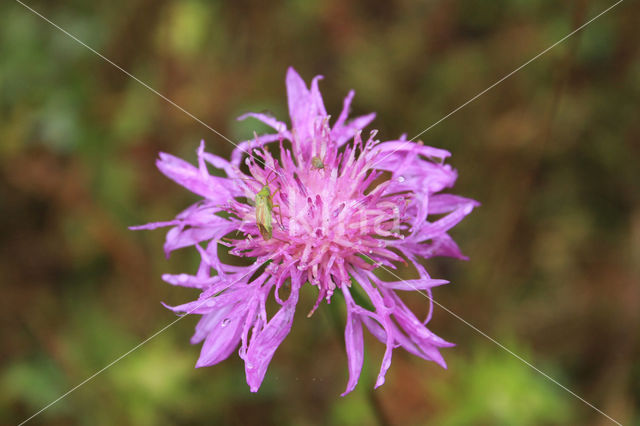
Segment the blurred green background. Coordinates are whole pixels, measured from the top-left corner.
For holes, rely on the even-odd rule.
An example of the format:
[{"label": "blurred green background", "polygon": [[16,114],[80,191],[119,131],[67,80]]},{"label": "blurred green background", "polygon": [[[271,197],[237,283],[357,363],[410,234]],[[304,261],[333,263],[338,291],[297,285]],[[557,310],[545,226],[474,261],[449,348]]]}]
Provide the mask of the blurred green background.
[{"label": "blurred green background", "polygon": [[[454,192],[480,200],[484,204],[452,232],[471,262],[435,259],[427,263],[433,276],[453,281],[435,291],[434,298],[624,424],[640,424],[640,52],[637,33],[640,22],[640,3],[629,0],[422,136],[425,143],[450,150],[460,177]],[[193,271],[199,257],[194,249],[177,253],[167,262],[162,254],[163,231],[130,232],[127,226],[171,218],[197,198],[165,178],[155,169],[154,160],[161,149],[194,162],[196,145],[204,138],[210,151],[228,157],[232,146],[14,1],[0,4],[0,273],[1,279],[0,424],[17,424],[176,318],[159,301],[175,304],[191,300],[196,294],[161,282],[162,272]],[[235,122],[242,112],[268,110],[286,119],[285,70],[292,64],[308,82],[316,73],[326,76],[321,86],[328,109],[337,115],[346,91],[356,89],[354,113],[376,112],[380,139],[416,134],[613,3],[599,0],[555,1],[275,1],[76,1],[28,1],[29,5],[236,142],[264,129],[255,122]],[[347,376],[340,326],[325,305],[309,320],[304,315],[316,296],[308,291],[289,337],[276,353],[259,394],[249,393],[242,364],[236,355],[214,368],[193,369],[200,348],[187,343],[197,319],[187,317],[34,419],[30,424],[131,425],[213,424],[312,425],[610,424],[608,420],[438,307],[429,327],[458,346],[444,351],[448,371],[397,350],[384,387],[372,392],[383,348],[368,335],[364,373],[356,391],[341,399]],[[424,313],[428,304],[419,294],[405,296],[414,311]]]}]

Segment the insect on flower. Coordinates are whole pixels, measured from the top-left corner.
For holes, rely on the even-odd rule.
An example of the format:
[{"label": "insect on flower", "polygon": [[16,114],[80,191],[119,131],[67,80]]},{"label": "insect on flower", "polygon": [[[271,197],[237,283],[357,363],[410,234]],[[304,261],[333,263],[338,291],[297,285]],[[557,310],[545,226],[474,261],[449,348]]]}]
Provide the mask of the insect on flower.
[{"label": "insect on flower", "polygon": [[319,156],[313,156],[311,162],[312,162],[312,166],[317,169],[324,169],[324,164],[322,160]]},{"label": "insect on flower", "polygon": [[262,237],[266,241],[272,238],[273,234],[272,215],[274,207],[281,207],[278,205],[273,205],[273,196],[277,193],[278,189],[272,194],[268,183],[266,183],[255,196],[255,208],[256,224]]},{"label": "insect on flower", "polygon": [[[346,305],[345,344],[349,377],[345,394],[355,389],[364,362],[364,327],[386,346],[375,387],[383,385],[394,349],[401,348],[417,356],[446,367],[440,349],[454,346],[427,329],[433,304],[428,303],[426,318],[419,319],[405,304],[399,293],[419,290],[431,297],[433,288],[448,281],[432,278],[420,261],[436,256],[465,258],[448,232],[479,204],[474,200],[442,192],[454,185],[458,174],[446,161],[449,151],[406,141],[406,137],[382,142],[372,132],[364,138],[361,131],[375,119],[373,113],[348,120],[353,90],[345,98],[342,111],[332,124],[318,87],[319,76],[313,79],[309,88],[292,67],[286,77],[290,126],[265,113],[249,113],[239,118],[254,117],[276,130],[238,144],[229,161],[205,151],[203,141],[197,152],[198,166],[162,152],[156,166],[169,178],[204,198],[167,222],[150,223],[132,229],[152,229],[169,226],[164,247],[166,254],[183,247],[196,247],[202,260],[194,274],[162,275],[169,284],[200,289],[199,299],[168,309],[201,316],[190,342],[203,344],[196,367],[212,366],[229,357],[236,349],[244,361],[246,378],[251,391],[259,390],[274,353],[290,332],[302,286],[313,286],[318,293],[313,310],[335,298]],[[405,281],[384,282],[375,271],[380,267],[394,268],[403,262],[414,270],[417,278]],[[229,247],[229,254],[247,258],[246,266],[230,265],[217,249],[223,243]],[[277,159],[266,148],[266,144],[280,142]],[[283,229],[274,236],[274,222]],[[209,166],[221,171],[210,175]],[[288,297],[280,298],[283,286]],[[288,227],[281,225],[284,216]]]}]

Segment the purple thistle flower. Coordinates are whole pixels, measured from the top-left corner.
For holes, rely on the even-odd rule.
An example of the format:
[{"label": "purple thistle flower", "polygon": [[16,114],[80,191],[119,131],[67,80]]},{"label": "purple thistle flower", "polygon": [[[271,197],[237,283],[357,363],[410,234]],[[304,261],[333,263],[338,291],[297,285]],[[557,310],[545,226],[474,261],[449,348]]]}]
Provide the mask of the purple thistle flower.
[{"label": "purple thistle flower", "polygon": [[[457,172],[444,162],[449,152],[404,139],[382,142],[375,140],[375,131],[364,141],[360,132],[375,118],[375,113],[347,120],[354,91],[348,92],[342,111],[332,126],[317,85],[321,77],[314,78],[309,89],[295,70],[289,68],[286,79],[291,127],[266,114],[248,113],[238,119],[255,118],[276,129],[274,134],[261,135],[237,145],[230,162],[205,151],[203,142],[198,149],[198,167],[162,152],[156,166],[169,178],[204,198],[171,220],[132,228],[147,229],[170,226],[164,247],[166,254],[181,247],[195,246],[202,258],[197,274],[163,275],[163,279],[171,284],[201,289],[201,295],[196,301],[169,308],[175,312],[202,315],[190,342],[204,342],[196,367],[210,366],[224,360],[239,346],[239,354],[245,363],[247,382],[254,393],[259,389],[274,353],[291,329],[300,289],[305,283],[317,287],[318,297],[309,317],[324,299],[329,304],[335,292],[343,293],[347,314],[345,333],[349,378],[344,395],[355,388],[363,365],[363,325],[387,347],[375,387],[382,385],[391,362],[392,350],[399,346],[420,357],[447,367],[438,348],[454,346],[425,328],[431,317],[432,302],[426,320],[420,320],[409,310],[395,291],[421,290],[431,298],[431,288],[448,282],[431,278],[418,259],[439,256],[465,258],[447,232],[478,205],[477,201],[439,192],[454,185]],[[395,269],[398,262],[414,266],[418,279],[390,282],[380,279],[373,271],[380,266]],[[219,245],[228,246],[230,254],[254,260],[248,267],[225,264],[218,254]],[[280,309],[269,318],[266,302],[272,291]],[[279,160],[265,146],[268,142],[279,142]],[[266,197],[258,206],[253,202],[266,185]],[[210,175],[209,166],[225,172],[226,178]],[[440,215],[435,221],[428,221],[430,215]]]}]

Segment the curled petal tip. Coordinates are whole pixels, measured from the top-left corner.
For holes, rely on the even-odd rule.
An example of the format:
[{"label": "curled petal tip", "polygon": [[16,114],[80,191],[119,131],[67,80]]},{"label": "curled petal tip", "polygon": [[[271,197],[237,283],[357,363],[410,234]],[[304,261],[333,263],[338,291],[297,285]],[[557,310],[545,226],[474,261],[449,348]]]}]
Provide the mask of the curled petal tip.
[{"label": "curled petal tip", "polygon": [[236,118],[237,121],[242,121],[250,117],[251,115],[251,113],[246,113],[241,115]]},{"label": "curled petal tip", "polygon": [[385,383],[385,378],[383,377],[378,377],[378,378],[375,384],[374,388],[376,388],[376,389],[381,386]]},{"label": "curled petal tip", "polygon": [[352,392],[355,388],[355,385],[347,388],[340,396],[343,397],[347,395]]},{"label": "curled petal tip", "polygon": [[297,80],[301,82],[304,86],[304,82],[299,74],[294,68],[290,66],[287,70],[287,74],[286,77],[287,81]]},{"label": "curled petal tip", "polygon": [[179,313],[179,312],[175,307],[171,306],[164,302],[160,302],[162,306],[166,308],[167,309],[171,310],[173,312],[178,316],[184,316],[184,314]]}]

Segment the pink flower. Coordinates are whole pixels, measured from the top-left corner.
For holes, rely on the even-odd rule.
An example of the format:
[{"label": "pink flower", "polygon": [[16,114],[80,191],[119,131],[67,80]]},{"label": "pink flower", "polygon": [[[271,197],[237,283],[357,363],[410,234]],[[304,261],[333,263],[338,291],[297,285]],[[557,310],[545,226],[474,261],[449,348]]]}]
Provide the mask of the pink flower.
[{"label": "pink flower", "polygon": [[[169,308],[176,312],[202,315],[190,342],[204,342],[197,367],[213,365],[227,358],[239,345],[239,356],[245,361],[246,379],[252,392],[258,391],[274,353],[290,331],[301,286],[316,286],[319,295],[310,316],[324,299],[329,304],[336,292],[343,295],[347,311],[345,338],[349,375],[346,394],[355,388],[363,365],[363,325],[387,347],[375,387],[382,385],[391,362],[392,350],[399,346],[420,357],[446,366],[438,349],[452,345],[426,329],[432,306],[425,320],[418,319],[395,292],[421,290],[431,296],[431,289],[448,281],[432,279],[418,260],[435,256],[465,258],[447,232],[474,209],[478,202],[458,196],[439,193],[454,184],[457,172],[443,161],[450,155],[447,151],[401,140],[378,142],[373,131],[364,141],[360,131],[374,119],[374,113],[347,121],[353,90],[345,97],[343,110],[331,126],[315,77],[309,90],[300,76],[290,67],[286,79],[291,127],[265,114],[249,113],[239,118],[253,117],[272,127],[276,131],[241,143],[233,152],[231,163],[205,151],[201,142],[197,167],[163,152],[156,165],[167,177],[204,198],[171,220],[133,228],[148,230],[171,225],[164,247],[167,254],[181,247],[195,246],[202,259],[196,275],[163,275],[163,279],[171,284],[201,289],[199,300]],[[405,281],[385,282],[373,273],[377,267],[395,268],[398,262],[412,265],[420,278]],[[237,266],[224,263],[217,254],[220,245],[228,246],[233,255],[252,259],[250,266]],[[272,317],[267,314],[266,302],[272,293],[280,308]],[[264,146],[270,141],[279,143],[279,160]],[[211,176],[209,168],[220,169],[227,177]],[[431,214],[440,218],[429,222]]]}]

